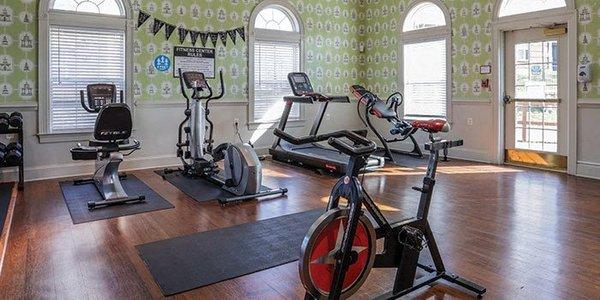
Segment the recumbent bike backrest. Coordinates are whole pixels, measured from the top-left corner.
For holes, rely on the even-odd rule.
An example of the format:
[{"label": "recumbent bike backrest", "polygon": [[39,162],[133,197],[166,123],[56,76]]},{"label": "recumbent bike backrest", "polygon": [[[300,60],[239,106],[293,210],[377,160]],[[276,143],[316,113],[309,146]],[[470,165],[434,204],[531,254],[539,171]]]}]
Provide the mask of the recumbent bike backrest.
[{"label": "recumbent bike backrest", "polygon": [[94,129],[94,138],[99,141],[113,141],[117,142],[126,140],[130,138],[132,131],[132,117],[130,109],[126,103],[110,103],[103,106],[100,110],[97,117]]}]

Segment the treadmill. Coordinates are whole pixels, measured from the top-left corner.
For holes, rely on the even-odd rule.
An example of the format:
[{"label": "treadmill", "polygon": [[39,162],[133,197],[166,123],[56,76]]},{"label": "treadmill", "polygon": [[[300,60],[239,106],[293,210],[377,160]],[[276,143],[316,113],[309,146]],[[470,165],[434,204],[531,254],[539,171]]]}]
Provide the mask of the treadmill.
[{"label": "treadmill", "polygon": [[[318,169],[329,173],[342,174],[346,172],[347,165],[349,161],[349,156],[333,148],[327,147],[318,143],[308,143],[299,145],[295,145],[279,138],[277,138],[269,151],[274,160],[309,167]],[[327,96],[314,92],[313,88],[308,77],[305,73],[289,73],[288,77],[294,96],[288,96],[284,97],[285,107],[278,126],[278,130],[285,131],[290,112],[295,103],[302,104],[310,104],[319,103],[319,107],[310,132],[310,136],[316,136],[318,132],[326,112],[328,105],[333,102],[340,103],[350,103],[349,97],[345,96]],[[370,171],[383,167],[385,163],[385,158],[377,156],[370,156],[364,171]],[[367,130],[357,130],[355,132],[363,136],[367,136]]]}]

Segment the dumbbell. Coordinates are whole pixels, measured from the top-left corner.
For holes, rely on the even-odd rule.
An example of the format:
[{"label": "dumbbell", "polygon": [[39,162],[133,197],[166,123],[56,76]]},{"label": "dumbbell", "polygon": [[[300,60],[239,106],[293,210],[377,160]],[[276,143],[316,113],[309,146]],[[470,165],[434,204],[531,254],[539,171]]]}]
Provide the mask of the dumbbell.
[{"label": "dumbbell", "polygon": [[7,164],[14,165],[21,163],[23,156],[22,152],[23,150],[22,145],[16,142],[12,142],[6,146],[6,149],[5,160]]},{"label": "dumbbell", "polygon": [[0,163],[4,161],[6,154],[7,150],[7,146],[3,143],[0,142]]},{"label": "dumbbell", "polygon": [[10,126],[9,122],[10,116],[6,113],[0,113],[0,131],[4,131],[8,130],[9,126]]},{"label": "dumbbell", "polygon": [[21,128],[23,125],[23,117],[21,113],[19,112],[14,112],[10,115],[9,120],[9,125],[16,128]]}]

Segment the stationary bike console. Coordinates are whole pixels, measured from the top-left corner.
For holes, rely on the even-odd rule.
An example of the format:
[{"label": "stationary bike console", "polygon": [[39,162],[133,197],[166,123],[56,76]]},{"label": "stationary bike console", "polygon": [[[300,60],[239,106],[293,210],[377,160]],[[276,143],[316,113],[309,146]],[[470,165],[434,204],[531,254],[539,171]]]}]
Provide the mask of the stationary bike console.
[{"label": "stationary bike console", "polygon": [[[117,87],[113,84],[91,84],[86,87],[87,95],[87,101],[83,91],[80,91],[80,100],[83,108],[87,111],[91,113],[98,113],[105,105],[113,103],[117,103]],[[123,92],[121,89],[120,94],[120,103],[123,103]]]}]

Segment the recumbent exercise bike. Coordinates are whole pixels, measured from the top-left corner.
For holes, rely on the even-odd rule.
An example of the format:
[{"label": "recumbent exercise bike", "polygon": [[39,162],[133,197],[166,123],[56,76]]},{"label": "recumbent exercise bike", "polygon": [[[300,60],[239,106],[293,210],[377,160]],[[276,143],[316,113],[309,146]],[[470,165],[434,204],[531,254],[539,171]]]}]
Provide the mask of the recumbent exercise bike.
[{"label": "recumbent exercise bike", "polygon": [[[262,184],[262,165],[256,153],[251,145],[240,143],[233,144],[225,143],[213,148],[214,141],[213,136],[214,126],[209,117],[210,113],[209,105],[211,101],[221,99],[224,95],[225,90],[222,70],[219,74],[221,91],[215,96],[203,73],[191,71],[184,72],[179,68],[180,89],[186,101],[185,119],[179,125],[177,148],[177,155],[182,161],[183,169],[177,170],[164,169],[164,174],[180,171],[183,175],[193,178],[204,179],[235,195],[234,197],[217,199],[222,206],[231,202],[238,202],[266,196],[279,194],[284,195],[288,192],[286,188],[272,189],[263,189]],[[224,161],[224,169],[220,171],[217,162]],[[192,95],[188,95],[187,89],[192,89]]]},{"label": "recumbent exercise bike", "polygon": [[[449,132],[450,128],[449,124],[444,120],[437,119],[433,120],[416,120],[409,122],[400,119],[398,109],[403,105],[404,99],[402,94],[398,92],[391,94],[384,103],[376,94],[359,85],[353,85],[350,89],[353,95],[358,99],[357,108],[359,116],[364,125],[370,128],[383,145],[383,155],[386,159],[396,163],[393,153],[398,153],[420,158],[423,158],[423,153],[414,136],[419,129],[426,131],[429,124],[434,120],[436,123],[445,124],[441,127],[440,132]],[[391,124],[390,133],[394,138],[385,138],[374,125],[371,120],[371,116],[386,120]],[[404,151],[390,148],[389,143],[402,142],[410,139],[412,146],[412,150],[408,151]],[[360,107],[361,103],[365,106],[365,110],[361,114]],[[447,149],[444,150],[444,161],[447,161]]]},{"label": "recumbent exercise bike", "polygon": [[[442,279],[463,287],[481,296],[486,292],[485,288],[446,270],[428,221],[428,215],[433,192],[440,151],[463,145],[463,140],[451,141],[433,139],[433,134],[442,131],[446,124],[434,121],[422,123],[423,129],[429,133],[431,142],[424,147],[430,152],[428,166],[422,187],[412,188],[421,193],[417,217],[395,223],[389,223],[372,199],[363,188],[359,179],[359,172],[364,166],[367,157],[377,149],[377,144],[353,132],[345,130],[319,136],[296,138],[280,130],[275,129],[275,135],[293,144],[327,141],[333,147],[350,156],[347,172],[335,185],[329,198],[326,213],[317,219],[303,240],[299,264],[300,278],[307,292],[305,299],[345,299],[354,294],[366,280],[372,268],[397,268],[393,289],[377,299],[395,299]],[[428,247],[434,266],[419,263],[421,250]],[[377,253],[377,239],[384,239],[383,252]],[[424,270],[428,274],[417,279],[416,274],[418,269]],[[340,206],[340,197],[348,200],[348,206]],[[377,228],[363,211],[363,206],[376,223]],[[353,143],[347,143],[343,138]]]},{"label": "recumbent exercise bike", "polygon": [[[123,91],[120,91],[120,101],[116,102],[116,86],[112,84],[92,84],[87,86],[87,102],[83,91],[80,91],[81,104],[86,111],[92,113],[97,113],[94,129],[94,140],[90,140],[87,146],[82,146],[79,142],[77,147],[70,150],[73,160],[95,160],[95,171],[91,179],[76,180],[73,184],[78,185],[93,183],[103,199],[102,201],[88,201],[88,209],[92,210],[96,208],[125,204],[145,202],[145,196],[129,196],[123,188],[121,181],[126,175],[119,175],[118,168],[124,157],[129,155],[141,148],[140,142],[136,140],[129,141],[132,131],[132,116],[129,106],[123,102]],[[129,151],[123,155],[123,151]]]}]

